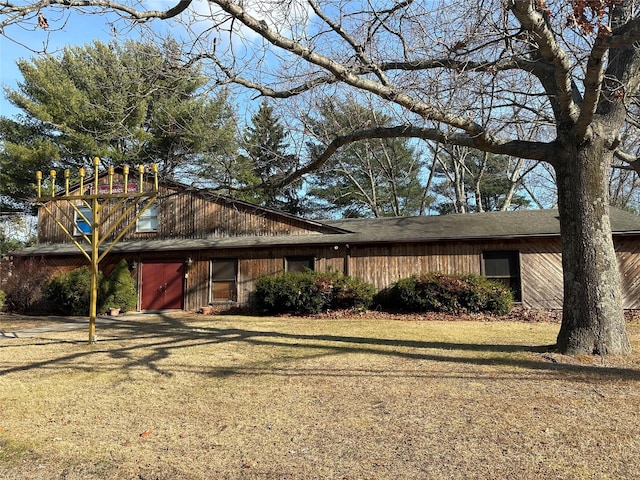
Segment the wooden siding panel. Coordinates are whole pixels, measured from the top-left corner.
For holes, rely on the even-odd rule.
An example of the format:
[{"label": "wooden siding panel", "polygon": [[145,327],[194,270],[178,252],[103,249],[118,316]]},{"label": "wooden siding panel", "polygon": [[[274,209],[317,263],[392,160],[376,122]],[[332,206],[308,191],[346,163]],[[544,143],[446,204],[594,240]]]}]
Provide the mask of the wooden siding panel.
[{"label": "wooden siding panel", "polygon": [[619,239],[615,242],[621,279],[621,286],[623,293],[623,307],[629,309],[640,309],[640,242],[636,239]]},{"label": "wooden siding panel", "polygon": [[563,296],[563,283],[561,257],[559,240],[534,240],[520,243],[520,259],[522,298],[523,305],[531,308],[554,309],[562,308]]},{"label": "wooden siding panel", "polygon": [[[324,227],[311,225],[306,222],[248,205],[213,196],[208,198],[191,191],[181,192],[164,187],[160,187],[157,200],[158,212],[158,232],[136,232],[135,223],[122,240],[212,238],[240,236],[267,236],[313,234],[319,234],[325,231]],[[40,243],[72,243],[53,219],[41,208],[39,214],[38,238]],[[47,206],[53,214],[69,231],[73,232],[74,211],[70,203],[64,201],[50,202]],[[101,218],[101,234],[107,233],[124,207],[117,212]],[[124,224],[132,223],[136,213],[135,208],[124,218]],[[117,228],[107,240],[113,240],[120,232],[122,228]]]},{"label": "wooden siding panel", "polygon": [[398,280],[412,275],[436,271],[444,273],[480,273],[479,247],[474,244],[403,244],[380,246],[354,246],[351,250],[349,271],[352,276],[359,277],[371,283],[378,289],[386,288]]}]

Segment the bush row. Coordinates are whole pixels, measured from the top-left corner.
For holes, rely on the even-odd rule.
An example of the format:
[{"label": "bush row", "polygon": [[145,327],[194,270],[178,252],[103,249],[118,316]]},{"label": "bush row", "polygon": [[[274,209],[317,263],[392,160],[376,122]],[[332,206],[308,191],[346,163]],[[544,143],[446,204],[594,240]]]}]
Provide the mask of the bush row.
[{"label": "bush row", "polygon": [[[61,274],[50,279],[42,274],[42,268],[32,261],[15,271],[5,287],[6,295],[5,304],[7,309],[14,312],[68,315],[89,315],[89,306],[91,273],[89,267],[84,267]],[[110,308],[116,308],[125,311],[135,309],[137,302],[137,293],[134,279],[131,277],[126,260],[122,259],[109,276],[104,276],[100,273],[98,279],[98,302],[97,309],[99,313],[105,312]]]},{"label": "bush row", "polygon": [[[389,288],[377,293],[373,286],[362,281],[336,272],[305,271],[287,273],[276,276],[263,276],[256,281],[255,302],[260,314],[313,314],[329,310],[356,309],[366,310],[374,304],[384,310],[415,312],[485,312],[500,315],[508,313],[512,309],[513,298],[509,289],[501,284],[476,275],[449,275],[438,273],[415,275],[398,281]],[[50,280],[37,273],[35,267],[28,266],[21,272],[16,272],[6,290],[6,305],[9,311],[31,313],[47,313],[69,315],[88,315],[90,272],[86,267],[67,272]],[[129,272],[127,262],[123,259],[109,276],[99,276],[98,297],[98,312],[104,312],[111,307],[126,311],[135,308],[137,299],[135,283]]]},{"label": "bush row", "polygon": [[257,306],[261,313],[272,314],[286,313],[305,314],[317,313],[332,309],[349,309],[353,308],[366,309],[370,306],[374,298],[375,290],[373,286],[364,282],[357,278],[353,278],[334,272],[326,272],[306,271],[304,272],[292,272],[277,276],[264,276],[259,278],[256,283],[256,291],[255,295]]},{"label": "bush row", "polygon": [[448,275],[435,272],[421,275],[416,275],[398,281],[391,287],[376,294],[374,287],[359,280],[337,273],[306,272],[286,273],[279,276],[264,276],[259,279],[256,286],[256,303],[261,313],[269,314],[290,313],[299,314],[316,313],[332,309],[367,309],[374,303],[387,310],[401,310],[411,312],[485,312],[500,315],[508,313],[513,306],[513,297],[511,291],[502,284],[476,275]]}]

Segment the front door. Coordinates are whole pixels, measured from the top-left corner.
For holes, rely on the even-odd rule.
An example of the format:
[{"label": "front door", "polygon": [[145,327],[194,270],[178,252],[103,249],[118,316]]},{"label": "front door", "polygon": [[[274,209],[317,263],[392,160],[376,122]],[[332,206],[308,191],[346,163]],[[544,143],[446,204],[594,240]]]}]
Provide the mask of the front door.
[{"label": "front door", "polygon": [[183,309],[183,292],[184,262],[172,260],[154,260],[142,262],[141,281],[141,310],[158,310],[179,309]]}]

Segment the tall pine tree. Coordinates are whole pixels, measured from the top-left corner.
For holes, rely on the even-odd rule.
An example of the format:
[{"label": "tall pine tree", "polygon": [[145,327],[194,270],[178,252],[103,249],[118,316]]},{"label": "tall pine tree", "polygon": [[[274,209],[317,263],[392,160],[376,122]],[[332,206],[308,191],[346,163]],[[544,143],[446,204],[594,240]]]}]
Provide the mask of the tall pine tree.
[{"label": "tall pine tree", "polygon": [[300,190],[301,182],[297,182],[280,189],[276,189],[269,186],[269,182],[274,178],[288,173],[295,170],[300,164],[298,156],[289,152],[289,145],[286,141],[287,135],[280,119],[274,112],[273,108],[265,100],[253,116],[250,124],[245,130],[241,144],[242,153],[237,160],[236,182],[246,187],[252,187],[237,195],[242,198],[265,207],[272,208],[289,213],[298,215],[305,212]]},{"label": "tall pine tree", "polygon": [[199,169],[195,167],[228,147],[234,140],[235,120],[225,94],[211,98],[205,91],[206,80],[194,66],[184,67],[176,42],[168,41],[162,46],[141,42],[127,41],[121,44],[96,42],[82,47],[68,47],[58,56],[53,55],[18,61],[18,67],[23,77],[16,90],[6,89],[6,98],[23,112],[14,118],[0,118],[0,185],[3,208],[19,210],[25,207],[28,198],[32,196],[36,169],[47,171],[52,168],[70,168],[73,172],[96,156],[100,157],[105,165],[158,163],[164,177],[183,179],[185,175],[197,173]]},{"label": "tall pine tree", "polygon": [[[425,195],[420,180],[425,165],[422,157],[406,139],[398,138],[370,139],[356,142],[342,148],[309,179],[309,193],[317,211],[347,217],[365,217],[402,216],[417,215],[424,212],[428,199]],[[353,100],[348,100],[340,103],[327,102],[319,107],[319,117],[307,118],[307,126],[318,141],[309,145],[310,155],[315,156],[336,135],[358,128],[381,127],[389,124],[390,118]]]}]

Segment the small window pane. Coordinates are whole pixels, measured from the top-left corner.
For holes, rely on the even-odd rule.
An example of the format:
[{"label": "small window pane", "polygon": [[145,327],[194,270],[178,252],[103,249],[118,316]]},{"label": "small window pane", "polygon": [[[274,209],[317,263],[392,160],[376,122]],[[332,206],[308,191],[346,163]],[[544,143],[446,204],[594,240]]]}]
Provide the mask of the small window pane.
[{"label": "small window pane", "polygon": [[76,211],[75,216],[74,235],[91,235],[91,231],[92,213],[91,209],[85,206],[77,207],[81,215]]},{"label": "small window pane", "polygon": [[307,270],[314,270],[314,257],[286,257],[286,271],[291,272],[303,272]]},{"label": "small window pane", "polygon": [[484,252],[485,268],[485,275],[489,277],[509,277],[518,276],[518,259],[517,252]]},{"label": "small window pane", "polygon": [[214,260],[213,265],[213,280],[234,280],[236,276],[236,260]]},{"label": "small window pane", "polygon": [[154,203],[142,213],[138,220],[137,225],[137,232],[153,232],[157,231],[157,207]]},{"label": "small window pane", "polygon": [[216,302],[225,301],[233,300],[234,283],[232,282],[215,282],[213,285],[213,301]]},{"label": "small window pane", "polygon": [[487,276],[510,276],[510,263],[508,258],[499,258],[495,259],[486,259],[485,263],[486,273]]}]

